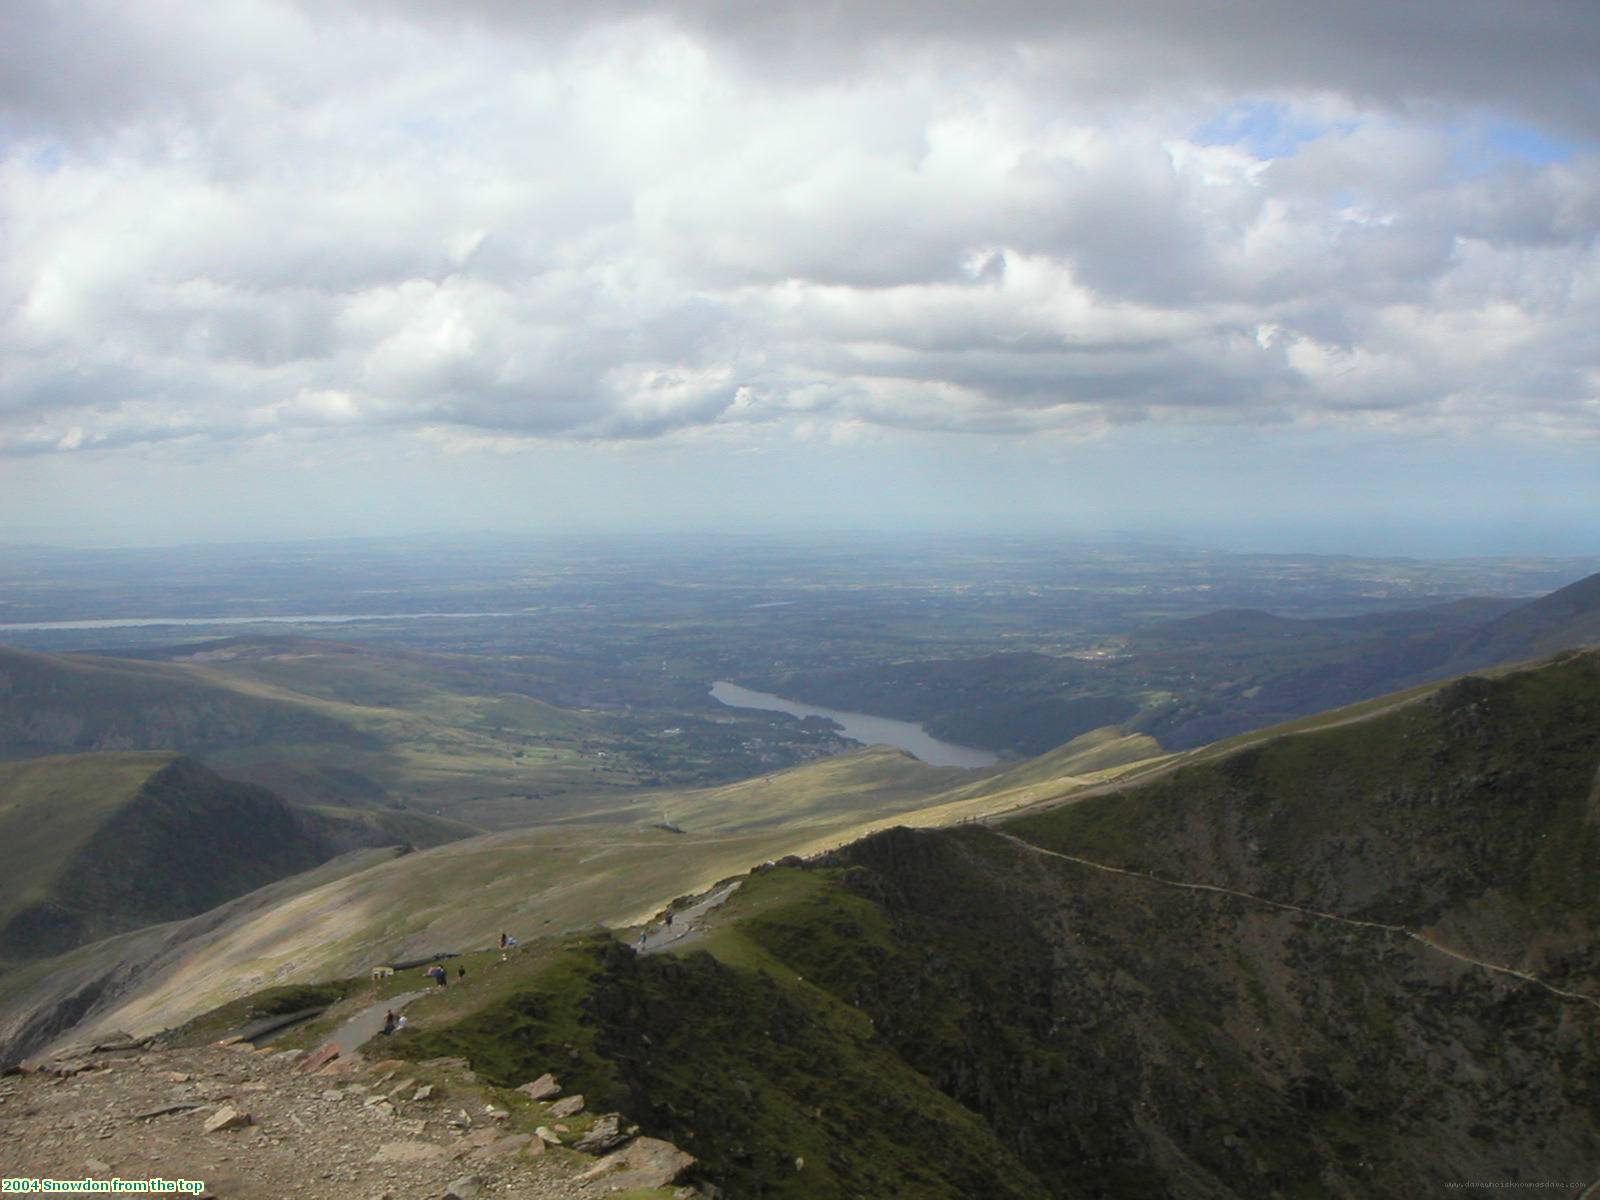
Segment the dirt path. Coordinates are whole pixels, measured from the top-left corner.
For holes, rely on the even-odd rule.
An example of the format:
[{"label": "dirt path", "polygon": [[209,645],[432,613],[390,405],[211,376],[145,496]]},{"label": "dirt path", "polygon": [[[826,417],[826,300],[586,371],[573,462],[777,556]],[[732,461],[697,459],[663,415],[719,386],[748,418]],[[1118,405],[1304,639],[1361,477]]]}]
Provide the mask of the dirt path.
[{"label": "dirt path", "polygon": [[1405,937],[1441,954],[1478,968],[1512,977],[1541,988],[1563,999],[1580,1002],[1600,1010],[1600,999],[1557,987],[1527,972],[1476,958],[1438,943],[1428,936],[1400,925],[1357,919],[1303,907],[1220,886],[1168,879],[1145,872],[1112,866],[1076,856],[1043,848],[1011,834],[994,829],[998,836],[1033,853],[1067,861],[1102,872],[1132,877],[1160,885],[1189,891],[1214,893],[1324,921],[1334,922],[1345,926]]},{"label": "dirt path", "polygon": [[[673,925],[646,926],[644,931],[645,938],[641,952],[647,954],[657,953],[669,947],[675,948],[682,942],[703,932],[704,926],[701,918],[708,912],[725,902],[741,884],[735,881],[709,893],[694,904],[674,913]],[[636,949],[640,949],[640,943],[636,935],[632,943]]]},{"label": "dirt path", "polygon": [[355,1053],[362,1044],[379,1034],[383,1026],[386,1013],[392,1010],[398,1014],[406,1004],[427,993],[419,990],[390,997],[371,1006],[344,1022],[327,1041],[337,1046],[341,1055],[346,1057]]}]

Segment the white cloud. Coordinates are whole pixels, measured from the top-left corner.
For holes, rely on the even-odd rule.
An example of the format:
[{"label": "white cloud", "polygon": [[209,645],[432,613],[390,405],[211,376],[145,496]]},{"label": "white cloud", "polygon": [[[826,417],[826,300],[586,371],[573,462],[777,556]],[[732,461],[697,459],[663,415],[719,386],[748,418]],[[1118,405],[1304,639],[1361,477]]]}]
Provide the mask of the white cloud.
[{"label": "white cloud", "polygon": [[[1336,422],[1557,431],[1594,428],[1600,177],[1591,21],[1562,25],[1567,6],[1529,4],[1509,24],[1480,3],[1454,4],[1425,24],[1390,6],[1274,6],[1245,37],[1183,5],[1033,6],[760,6],[752,26],[723,4],[602,4],[583,18],[520,5],[457,6],[257,3],[7,7],[0,177],[0,453],[82,453],[173,439],[210,445],[328,430],[416,431],[431,443],[520,446],[528,439],[647,439],[730,425],[861,441],[869,429],[1101,435],[1130,422]],[[1535,123],[1575,148],[1566,161],[1462,160],[1481,114]],[[1290,134],[1277,159],[1247,125],[1265,113]]]}]

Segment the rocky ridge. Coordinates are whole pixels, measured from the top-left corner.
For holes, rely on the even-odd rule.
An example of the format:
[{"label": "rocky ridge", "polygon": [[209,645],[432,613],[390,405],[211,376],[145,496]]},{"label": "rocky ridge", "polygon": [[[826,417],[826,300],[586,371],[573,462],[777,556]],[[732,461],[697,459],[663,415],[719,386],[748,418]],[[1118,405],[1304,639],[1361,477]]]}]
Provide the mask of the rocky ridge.
[{"label": "rocky ridge", "polygon": [[42,1179],[154,1179],[204,1181],[202,1195],[224,1200],[290,1197],[350,1197],[369,1200],[469,1200],[500,1196],[526,1200],[588,1200],[626,1189],[631,1196],[703,1198],[698,1188],[670,1186],[695,1160],[667,1142],[643,1137],[620,1114],[586,1115],[579,1097],[551,1095],[539,1101],[488,1087],[460,1059],[437,1059],[418,1064],[317,1051],[258,1049],[239,1041],[184,1049],[153,1044],[103,1048],[39,1064],[0,1081],[0,1176]]}]

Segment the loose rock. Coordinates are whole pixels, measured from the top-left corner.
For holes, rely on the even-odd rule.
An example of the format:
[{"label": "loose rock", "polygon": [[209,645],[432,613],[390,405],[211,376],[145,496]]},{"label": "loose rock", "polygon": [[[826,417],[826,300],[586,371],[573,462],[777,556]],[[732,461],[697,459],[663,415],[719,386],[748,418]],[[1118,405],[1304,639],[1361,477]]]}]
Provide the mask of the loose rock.
[{"label": "loose rock", "polygon": [[205,1121],[203,1128],[204,1133],[211,1133],[245,1127],[251,1124],[251,1117],[248,1112],[224,1106]]},{"label": "loose rock", "polygon": [[516,1090],[535,1100],[547,1100],[560,1094],[559,1082],[553,1074],[547,1072],[534,1081],[521,1085]]},{"label": "loose rock", "polygon": [[547,1115],[552,1118],[562,1119],[575,1115],[584,1110],[585,1102],[583,1095],[576,1094],[557,1101],[548,1108]]}]

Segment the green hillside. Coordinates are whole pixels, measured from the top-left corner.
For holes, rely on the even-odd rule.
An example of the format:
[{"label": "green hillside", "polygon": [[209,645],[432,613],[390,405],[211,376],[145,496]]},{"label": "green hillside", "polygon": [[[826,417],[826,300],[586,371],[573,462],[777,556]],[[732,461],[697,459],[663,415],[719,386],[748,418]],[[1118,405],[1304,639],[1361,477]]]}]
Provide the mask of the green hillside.
[{"label": "green hillside", "polygon": [[1600,952],[1590,934],[1600,921],[1600,822],[1596,818],[1595,774],[1600,766],[1600,653],[1571,654],[1539,668],[1459,680],[1406,705],[1368,719],[1262,742],[1177,770],[1147,785],[1114,791],[1018,819],[1006,828],[1041,845],[1143,871],[1215,883],[1346,915],[1439,928],[1456,944],[1574,982],[1600,985]]},{"label": "green hillside", "polygon": [[277,879],[300,872],[351,848],[408,841],[412,835],[433,844],[472,831],[432,818],[376,813],[353,819],[330,817],[299,809],[259,786],[225,780],[193,760],[167,752],[54,756],[0,765],[0,843],[12,849],[0,902],[0,964],[58,954],[80,944],[146,925],[195,914]]},{"label": "green hillside", "polygon": [[1571,648],[1600,644],[1600,575],[1593,575],[1517,608],[1480,626],[1456,648],[1453,665],[1460,670],[1500,662],[1529,659]]},{"label": "green hillside", "polygon": [[1150,781],[985,828],[885,831],[803,866],[759,869],[680,951],[641,959],[601,937],[546,947],[528,968],[422,1000],[412,1011],[416,1032],[385,1049],[418,1058],[457,1053],[507,1087],[546,1071],[699,1155],[705,1179],[747,1197],[961,1196],[1408,1197],[1470,1182],[1585,1177],[1600,1151],[1600,973],[1595,972],[1600,860],[1594,779],[1600,763],[1600,655],[1586,654],[1490,679],[1468,678],[1410,702],[1229,749]]},{"label": "green hillside", "polygon": [[349,725],[305,706],[247,694],[203,679],[177,666],[84,656],[44,655],[0,647],[0,757],[112,750],[177,750],[194,753],[225,746],[315,744],[349,750],[373,745],[372,739]]},{"label": "green hillside", "polygon": [[[726,779],[730,773],[720,754],[742,762],[743,729],[680,714],[667,718],[564,709],[507,689],[506,669],[493,659],[369,648],[303,638],[226,639],[167,651],[168,661],[121,660],[96,656],[32,654],[0,648],[0,759],[93,750],[175,750],[195,755],[227,776],[258,783],[300,804],[376,809],[404,808],[488,828],[515,828],[615,807],[619,794],[668,777]],[[665,738],[661,730],[692,719],[702,720],[703,739]]]}]

